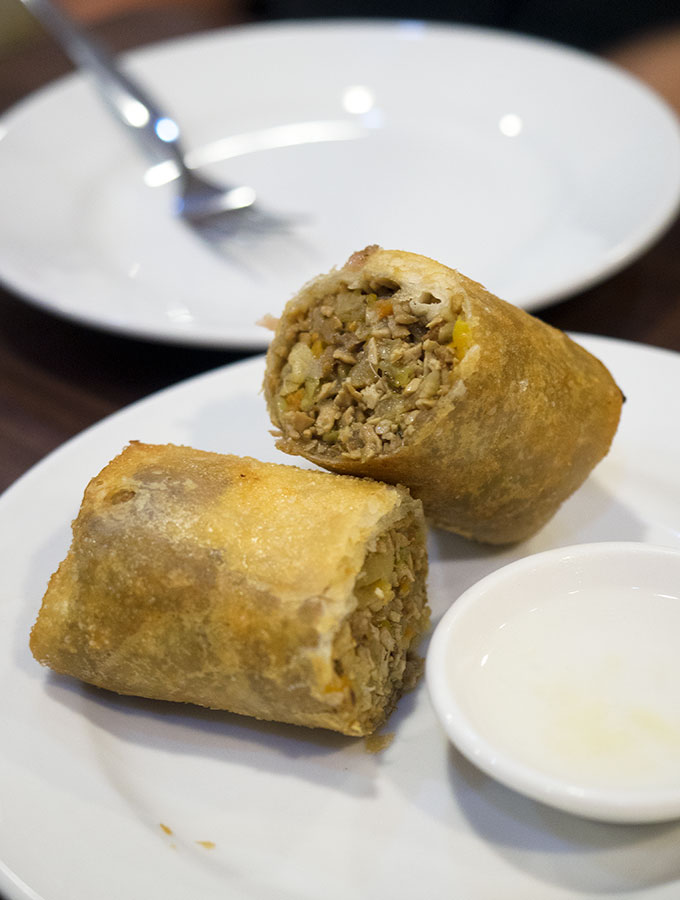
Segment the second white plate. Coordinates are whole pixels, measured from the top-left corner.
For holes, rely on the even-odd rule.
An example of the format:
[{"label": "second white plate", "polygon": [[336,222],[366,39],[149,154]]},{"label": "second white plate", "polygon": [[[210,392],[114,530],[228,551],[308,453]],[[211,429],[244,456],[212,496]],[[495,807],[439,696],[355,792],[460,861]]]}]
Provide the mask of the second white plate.
[{"label": "second white plate", "polygon": [[308,278],[343,262],[351,252],[369,243],[423,253],[465,272],[502,297],[528,309],[552,302],[621,268],[654,240],[674,216],[680,194],[680,136],[674,116],[651,92],[616,68],[581,53],[537,40],[486,30],[409,22],[368,22],[253,25],[172,42],[130,54],[128,66],[184,126],[191,163],[232,184],[251,184],[266,207],[298,219],[291,239],[235,251],[229,260],[213,254],[169,215],[174,189],[162,167],[150,169],[83,77],[71,76],[24,102],[0,122],[0,193],[4,199],[0,235],[0,277],[13,289],[50,310],[89,324],[140,337],[224,347],[265,347],[270,335],[254,323],[265,313],[275,313]]}]

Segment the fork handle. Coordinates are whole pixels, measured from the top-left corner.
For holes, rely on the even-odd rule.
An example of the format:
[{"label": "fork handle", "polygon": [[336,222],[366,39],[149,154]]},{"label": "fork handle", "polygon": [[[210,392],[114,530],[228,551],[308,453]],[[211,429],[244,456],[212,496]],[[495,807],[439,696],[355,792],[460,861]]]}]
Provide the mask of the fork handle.
[{"label": "fork handle", "polygon": [[182,174],[186,172],[180,140],[179,128],[172,118],[162,111],[138,84],[124,72],[106,48],[85,32],[56,5],[49,0],[20,0],[23,4],[53,37],[76,67],[90,75],[104,100],[116,117],[136,139],[146,153],[156,162],[172,159]]}]

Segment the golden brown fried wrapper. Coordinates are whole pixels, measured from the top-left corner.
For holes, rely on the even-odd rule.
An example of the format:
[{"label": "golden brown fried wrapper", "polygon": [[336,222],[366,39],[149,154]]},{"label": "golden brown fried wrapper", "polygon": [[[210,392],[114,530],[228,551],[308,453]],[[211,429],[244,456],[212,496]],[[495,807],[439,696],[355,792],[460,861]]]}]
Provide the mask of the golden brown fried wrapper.
[{"label": "golden brown fried wrapper", "polygon": [[368,734],[382,724],[404,689],[413,685],[422,665],[413,650],[428,621],[425,588],[427,564],[422,509],[406,490],[369,481],[179,447],[132,443],[88,485],[73,531],[71,550],[50,581],[30,642],[34,657],[54,670],[122,694],[192,703],[270,720],[328,728],[351,735]]},{"label": "golden brown fried wrapper", "polygon": [[270,416],[279,433],[278,448],[302,456],[327,469],[406,485],[423,502],[425,513],[434,524],[480,541],[500,544],[525,539],[545,524],[608,451],[618,424],[623,396],[604,365],[563,333],[498,298],[458,272],[423,256],[371,246],[353,255],[343,267],[310,281],[286,306],[268,353],[264,389]]}]

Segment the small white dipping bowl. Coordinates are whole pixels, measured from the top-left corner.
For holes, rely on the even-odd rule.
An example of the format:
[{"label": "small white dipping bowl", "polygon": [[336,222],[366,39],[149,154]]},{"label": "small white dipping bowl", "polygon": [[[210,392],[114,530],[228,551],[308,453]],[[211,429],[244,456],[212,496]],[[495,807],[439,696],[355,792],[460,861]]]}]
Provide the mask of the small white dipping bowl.
[{"label": "small white dipping bowl", "polygon": [[551,550],[514,562],[482,579],[457,600],[436,627],[427,656],[427,683],[432,703],[450,740],[473,764],[503,784],[551,806],[592,819],[620,823],[656,822],[680,818],[680,550],[637,543],[598,543]]}]

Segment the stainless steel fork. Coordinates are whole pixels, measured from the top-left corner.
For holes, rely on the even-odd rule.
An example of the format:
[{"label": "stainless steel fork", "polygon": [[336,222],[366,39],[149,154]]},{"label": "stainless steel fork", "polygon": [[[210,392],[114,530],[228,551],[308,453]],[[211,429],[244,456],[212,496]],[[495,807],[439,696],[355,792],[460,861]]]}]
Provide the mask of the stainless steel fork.
[{"label": "stainless steel fork", "polygon": [[139,84],[123,71],[108,50],[86,33],[50,0],[22,0],[24,5],[53,37],[76,66],[93,77],[96,86],[109,108],[141,146],[151,160],[157,163],[171,161],[175,168],[178,185],[175,214],[211,243],[240,236],[283,230],[287,224],[286,220],[260,208],[255,202],[256,192],[249,186],[228,186],[216,183],[198,174],[186,165],[179,124],[154,101]]}]

